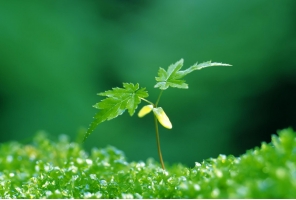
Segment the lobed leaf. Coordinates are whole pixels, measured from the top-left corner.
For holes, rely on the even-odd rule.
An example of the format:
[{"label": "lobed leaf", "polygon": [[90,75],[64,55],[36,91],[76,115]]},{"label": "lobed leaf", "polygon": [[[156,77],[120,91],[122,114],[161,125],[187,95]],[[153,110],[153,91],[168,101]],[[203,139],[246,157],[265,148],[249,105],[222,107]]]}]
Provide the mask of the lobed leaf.
[{"label": "lobed leaf", "polygon": [[90,135],[99,124],[107,120],[110,120],[124,113],[125,110],[127,109],[131,117],[133,115],[138,105],[141,101],[141,98],[145,98],[149,96],[145,88],[139,88],[139,84],[123,83],[123,88],[114,88],[110,90],[97,94],[101,96],[106,96],[107,98],[98,103],[93,106],[100,110],[94,117],[94,119],[90,125],[84,137],[84,140]]},{"label": "lobed leaf", "polygon": [[162,90],[166,90],[169,87],[173,87],[177,88],[186,89],[188,88],[188,84],[185,83],[185,80],[181,80],[181,78],[182,78],[188,74],[196,70],[199,70],[207,67],[216,66],[230,66],[232,65],[222,63],[218,63],[209,61],[198,64],[197,63],[185,70],[181,71],[179,70],[182,68],[184,59],[180,60],[174,64],[172,64],[169,66],[167,71],[161,67],[158,72],[158,77],[155,78],[157,82],[155,86],[154,87]]}]

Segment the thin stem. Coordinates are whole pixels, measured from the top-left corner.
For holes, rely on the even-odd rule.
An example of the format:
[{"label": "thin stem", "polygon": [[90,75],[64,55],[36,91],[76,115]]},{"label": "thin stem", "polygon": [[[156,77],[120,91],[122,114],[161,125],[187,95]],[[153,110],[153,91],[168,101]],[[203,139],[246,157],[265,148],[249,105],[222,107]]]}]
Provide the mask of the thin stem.
[{"label": "thin stem", "polygon": [[162,89],[155,104],[155,106],[156,108],[158,104],[161,96],[163,92],[163,91]]},{"label": "thin stem", "polygon": [[158,128],[158,122],[156,117],[154,114],[155,127],[156,133],[156,137],[157,145],[158,153],[161,165],[162,165],[163,170],[165,170],[165,168],[162,156],[160,145],[159,133]]},{"label": "thin stem", "polygon": [[143,98],[139,98],[142,100],[154,106],[155,105],[151,102]]}]

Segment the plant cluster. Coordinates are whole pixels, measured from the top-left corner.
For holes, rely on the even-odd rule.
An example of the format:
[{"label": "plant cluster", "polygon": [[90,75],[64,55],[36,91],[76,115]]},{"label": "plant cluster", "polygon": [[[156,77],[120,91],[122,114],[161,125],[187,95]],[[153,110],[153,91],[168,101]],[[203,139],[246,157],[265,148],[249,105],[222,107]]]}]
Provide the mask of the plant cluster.
[{"label": "plant cluster", "polygon": [[146,161],[132,162],[127,161],[122,151],[112,147],[101,149],[94,148],[89,154],[78,144],[74,142],[70,142],[66,135],[62,135],[57,142],[51,140],[43,133],[38,133],[30,144],[22,144],[18,142],[9,142],[0,145],[0,198],[296,198],[296,133],[291,129],[286,129],[279,132],[279,136],[273,135],[271,143],[262,143],[261,148],[257,147],[238,157],[233,156],[220,155],[216,158],[209,158],[200,163],[196,162],[194,167],[189,168],[179,164],[168,166],[166,170],[162,169],[158,163],[151,159]]}]

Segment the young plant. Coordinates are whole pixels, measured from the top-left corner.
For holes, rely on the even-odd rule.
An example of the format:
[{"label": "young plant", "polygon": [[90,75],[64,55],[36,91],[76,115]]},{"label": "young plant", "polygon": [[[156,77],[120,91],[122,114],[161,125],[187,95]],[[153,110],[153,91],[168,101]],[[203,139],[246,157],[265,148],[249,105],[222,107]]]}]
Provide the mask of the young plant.
[{"label": "young plant", "polygon": [[124,113],[127,109],[131,117],[135,112],[135,111],[142,100],[148,103],[148,105],[146,105],[139,111],[138,116],[143,117],[147,114],[153,111],[154,115],[154,120],[156,135],[157,146],[159,158],[163,169],[165,169],[160,146],[159,131],[158,126],[158,122],[167,129],[171,129],[172,125],[169,119],[162,108],[163,107],[158,107],[158,104],[162,95],[163,91],[171,87],[183,89],[188,89],[188,86],[182,78],[193,71],[202,69],[207,67],[216,66],[232,66],[228,64],[216,63],[210,61],[198,64],[197,63],[193,65],[185,70],[181,71],[183,64],[183,58],[174,64],[172,64],[168,67],[167,72],[164,68],[159,68],[158,73],[158,77],[155,78],[157,82],[153,88],[158,88],[161,90],[155,104],[146,99],[149,95],[145,88],[140,88],[138,82],[137,84],[127,83],[123,83],[123,88],[119,88],[117,87],[107,91],[97,94],[101,96],[106,96],[106,98],[102,100],[98,103],[92,106],[100,110],[94,117],[94,119],[90,125],[84,137],[83,142],[90,135],[99,124],[107,120],[110,120]]}]

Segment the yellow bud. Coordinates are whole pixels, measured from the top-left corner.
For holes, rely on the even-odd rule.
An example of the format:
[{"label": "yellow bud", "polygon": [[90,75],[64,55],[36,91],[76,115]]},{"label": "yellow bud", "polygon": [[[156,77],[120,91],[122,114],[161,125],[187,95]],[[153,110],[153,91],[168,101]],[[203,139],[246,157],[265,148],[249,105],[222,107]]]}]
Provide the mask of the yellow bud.
[{"label": "yellow bud", "polygon": [[145,106],[139,111],[138,116],[138,117],[142,118],[140,117],[143,117],[149,113],[150,113],[153,108],[153,106],[151,105],[147,105]]},{"label": "yellow bud", "polygon": [[159,108],[153,108],[153,111],[154,113],[161,125],[168,129],[171,129],[172,127],[172,125],[169,119],[161,107],[157,107]]}]

